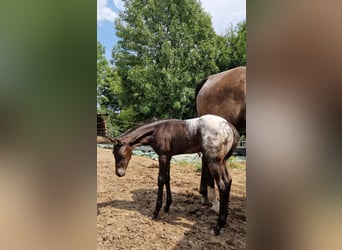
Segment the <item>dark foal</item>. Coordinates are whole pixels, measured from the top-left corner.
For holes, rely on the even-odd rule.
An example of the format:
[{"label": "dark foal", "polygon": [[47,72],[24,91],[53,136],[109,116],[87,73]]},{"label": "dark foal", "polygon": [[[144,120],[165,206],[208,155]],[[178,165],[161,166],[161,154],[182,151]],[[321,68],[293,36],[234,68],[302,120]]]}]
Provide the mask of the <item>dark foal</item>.
[{"label": "dark foal", "polygon": [[225,225],[228,213],[228,206],[230,189],[232,180],[225,165],[226,159],[237,146],[239,139],[239,135],[235,128],[224,119],[218,116],[212,115],[206,115],[198,118],[186,120],[165,120],[152,123],[130,130],[113,140],[114,144],[113,152],[116,164],[116,174],[120,177],[124,176],[134,147],[141,145],[150,145],[159,156],[158,193],[156,205],[155,209],[153,213],[153,218],[157,218],[162,205],[164,184],[166,187],[167,195],[166,204],[163,211],[168,212],[172,202],[172,198],[170,186],[170,160],[173,155],[188,153],[194,153],[201,152],[203,156],[204,167],[213,178],[218,186],[221,201],[218,220],[216,225],[213,229],[213,234],[218,235],[222,227]]}]

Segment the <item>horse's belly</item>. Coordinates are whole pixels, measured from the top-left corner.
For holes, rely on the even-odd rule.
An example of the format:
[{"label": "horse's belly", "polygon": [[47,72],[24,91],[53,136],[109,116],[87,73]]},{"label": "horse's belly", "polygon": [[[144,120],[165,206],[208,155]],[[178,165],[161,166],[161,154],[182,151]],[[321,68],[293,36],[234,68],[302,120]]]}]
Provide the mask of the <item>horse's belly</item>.
[{"label": "horse's belly", "polygon": [[174,153],[175,155],[180,154],[189,154],[201,152],[201,148],[199,147],[194,147],[192,148],[188,148],[181,150],[177,150],[173,151],[176,153]]}]

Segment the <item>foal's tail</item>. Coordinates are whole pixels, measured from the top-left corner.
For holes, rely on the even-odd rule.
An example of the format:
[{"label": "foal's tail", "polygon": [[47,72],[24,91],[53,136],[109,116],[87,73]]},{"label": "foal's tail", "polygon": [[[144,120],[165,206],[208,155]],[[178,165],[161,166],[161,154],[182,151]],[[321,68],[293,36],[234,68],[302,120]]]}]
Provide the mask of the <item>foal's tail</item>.
[{"label": "foal's tail", "polygon": [[240,139],[240,136],[237,130],[234,126],[230,124],[231,129],[232,128],[234,136],[234,139],[233,144],[230,150],[227,155],[226,155],[224,159],[227,160],[233,153],[237,147],[239,143]]}]

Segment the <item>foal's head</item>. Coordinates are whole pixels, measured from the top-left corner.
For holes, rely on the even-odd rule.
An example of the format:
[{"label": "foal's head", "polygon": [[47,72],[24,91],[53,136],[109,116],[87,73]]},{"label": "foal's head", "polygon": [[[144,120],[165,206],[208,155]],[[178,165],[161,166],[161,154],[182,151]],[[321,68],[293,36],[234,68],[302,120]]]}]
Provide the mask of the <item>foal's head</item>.
[{"label": "foal's head", "polygon": [[132,149],[133,149],[128,143],[120,141],[121,140],[115,139],[114,142],[113,150],[113,154],[115,159],[116,165],[115,163],[116,175],[120,177],[121,177],[125,175],[125,172],[128,165],[128,163],[132,155]]}]

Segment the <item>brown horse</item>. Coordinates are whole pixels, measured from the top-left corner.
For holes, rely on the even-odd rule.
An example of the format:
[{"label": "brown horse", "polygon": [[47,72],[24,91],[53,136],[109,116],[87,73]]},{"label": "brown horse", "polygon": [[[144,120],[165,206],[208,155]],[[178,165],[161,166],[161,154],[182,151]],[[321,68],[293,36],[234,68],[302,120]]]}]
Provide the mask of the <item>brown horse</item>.
[{"label": "brown horse", "polygon": [[[246,67],[238,67],[217,74],[211,75],[200,82],[196,90],[196,102],[197,112],[199,116],[207,114],[214,114],[222,117],[235,126],[238,131],[244,133],[246,128]],[[217,212],[219,205],[215,195],[214,182],[204,162],[202,160],[202,169],[200,189],[203,199],[203,203],[209,200],[213,205],[212,209]]]},{"label": "brown horse", "polygon": [[158,192],[156,207],[153,213],[153,218],[156,219],[162,206],[163,192],[164,185],[166,186],[167,196],[164,212],[168,212],[172,201],[170,186],[170,161],[172,156],[177,154],[202,152],[203,156],[203,163],[215,180],[219,190],[221,203],[220,204],[219,215],[216,226],[213,229],[213,234],[218,235],[222,227],[225,225],[228,213],[228,205],[230,189],[232,180],[226,167],[225,163],[235,149],[239,141],[239,135],[236,129],[224,119],[218,116],[212,115],[206,115],[198,118],[186,120],[167,120],[154,122],[128,131],[124,134],[114,139],[113,153],[115,158],[116,175],[120,177],[124,176],[134,147],[141,145],[150,145],[159,157]]}]

